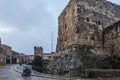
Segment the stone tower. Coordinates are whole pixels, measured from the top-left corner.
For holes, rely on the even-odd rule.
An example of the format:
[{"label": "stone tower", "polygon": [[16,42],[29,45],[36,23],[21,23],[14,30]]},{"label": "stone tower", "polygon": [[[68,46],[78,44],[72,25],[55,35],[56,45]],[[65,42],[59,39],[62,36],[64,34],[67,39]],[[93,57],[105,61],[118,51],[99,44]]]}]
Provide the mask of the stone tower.
[{"label": "stone tower", "polygon": [[34,55],[37,56],[43,57],[43,48],[41,47],[36,47],[35,45],[34,50]]},{"label": "stone tower", "polygon": [[[104,0],[70,0],[70,1],[68,4],[64,9],[58,18],[58,35],[56,51],[58,52],[57,57],[53,58],[53,62],[51,63],[54,65],[50,65],[50,71],[56,74],[58,74],[62,72],[68,72],[68,74],[75,76],[83,74],[80,70],[91,69],[99,69],[105,66],[102,64],[100,64],[104,61],[100,61],[104,58],[103,56],[110,53],[116,53],[114,54],[120,53],[120,21],[119,23],[120,17],[120,6],[112,3],[108,1]],[[108,65],[107,62],[106,65]],[[101,67],[98,66],[102,65],[101,66]]]},{"label": "stone tower", "polygon": [[102,43],[102,35],[101,37],[102,31],[103,29],[120,20],[120,6],[105,0],[70,0],[70,1],[66,7],[64,9],[58,18],[58,24],[59,22],[58,29],[58,33],[57,46],[56,50],[57,52],[61,51],[65,49],[69,46],[75,44],[83,44],[92,46],[101,47]]}]

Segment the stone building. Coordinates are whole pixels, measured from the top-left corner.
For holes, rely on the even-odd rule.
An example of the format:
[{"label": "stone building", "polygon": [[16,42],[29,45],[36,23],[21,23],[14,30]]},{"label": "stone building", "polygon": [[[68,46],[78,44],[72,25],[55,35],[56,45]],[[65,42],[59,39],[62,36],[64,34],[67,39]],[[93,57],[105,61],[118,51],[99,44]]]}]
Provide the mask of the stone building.
[{"label": "stone building", "polygon": [[57,46],[57,50],[55,51],[59,52],[59,51],[63,50],[69,46],[73,44],[84,44],[94,46],[101,47],[102,43],[102,30],[107,27],[111,25],[119,20],[120,20],[120,14],[119,9],[120,11],[120,6],[112,3],[108,1],[104,0],[70,0],[70,1],[63,11],[62,12],[58,18],[58,24],[59,22],[58,29],[58,35]]},{"label": "stone building", "polygon": [[26,55],[15,51],[11,49],[13,48],[12,47],[4,44],[1,44],[1,49],[2,49],[1,53],[2,57],[1,59],[2,61],[0,62],[4,62],[6,64],[16,64],[20,62],[20,61],[24,63],[27,61]]},{"label": "stone building", "polygon": [[102,35],[103,33],[103,50],[107,51],[109,52],[105,52],[110,55],[115,54],[120,55],[120,21],[118,21],[118,22],[104,29]]},{"label": "stone building", "polygon": [[[51,60],[51,64],[49,65],[51,73],[60,74],[69,73],[70,76],[71,74],[75,76],[77,75],[81,75],[79,73],[81,69],[95,69],[99,68],[99,61],[107,54],[115,53],[118,54],[120,53],[120,48],[119,44],[120,38],[119,34],[120,30],[119,28],[120,12],[120,6],[110,2],[106,0],[70,0],[68,4],[64,9],[58,18],[58,37],[57,42],[56,51],[58,55],[53,58],[53,60]],[[112,48],[113,50],[110,49]],[[114,45],[114,49],[113,47]]]},{"label": "stone building", "polygon": [[6,55],[2,54],[2,52],[3,50],[1,46],[1,37],[0,40],[0,62],[3,62],[4,64],[4,56]]},{"label": "stone building", "polygon": [[34,59],[34,55],[28,55],[27,54],[28,62],[32,62]]},{"label": "stone building", "polygon": [[[20,63],[20,62],[22,58],[20,57],[22,57],[20,53],[13,50],[12,51],[12,64]],[[24,56],[25,56],[25,55],[24,54]],[[25,59],[25,58],[24,57],[24,59]]]},{"label": "stone building", "polygon": [[17,52],[13,50],[12,51],[12,47],[8,45],[4,44],[1,44],[1,38],[0,40],[0,62],[3,63],[7,64],[8,63],[15,64],[20,62],[20,61],[24,63],[27,62],[27,58],[25,54]]},{"label": "stone building", "polygon": [[41,47],[36,47],[35,45],[34,50],[34,56],[38,56],[43,57],[43,48]]},{"label": "stone building", "polygon": [[25,63],[29,62],[27,57],[28,56],[23,53],[19,53],[19,61],[23,63]]},{"label": "stone building", "polygon": [[43,60],[50,60],[51,56],[51,53],[44,53],[43,56]]},{"label": "stone building", "polygon": [[6,63],[12,63],[12,48],[10,46],[3,44],[1,44],[2,50],[3,48],[2,54],[6,55],[4,57],[5,64]]}]

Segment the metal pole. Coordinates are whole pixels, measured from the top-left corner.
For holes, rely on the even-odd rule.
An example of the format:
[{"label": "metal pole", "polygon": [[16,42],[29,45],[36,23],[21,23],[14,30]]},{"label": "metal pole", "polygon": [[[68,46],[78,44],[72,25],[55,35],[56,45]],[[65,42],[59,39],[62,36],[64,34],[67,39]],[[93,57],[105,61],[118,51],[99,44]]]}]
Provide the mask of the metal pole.
[{"label": "metal pole", "polygon": [[53,52],[53,31],[52,33],[51,37],[52,35],[51,40],[51,52]]}]

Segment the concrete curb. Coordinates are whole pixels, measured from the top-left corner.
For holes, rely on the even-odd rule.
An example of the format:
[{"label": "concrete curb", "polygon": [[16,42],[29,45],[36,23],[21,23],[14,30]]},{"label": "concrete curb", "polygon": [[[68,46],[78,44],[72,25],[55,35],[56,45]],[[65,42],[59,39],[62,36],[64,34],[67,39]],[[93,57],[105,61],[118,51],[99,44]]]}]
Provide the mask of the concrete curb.
[{"label": "concrete curb", "polygon": [[[54,79],[65,80],[74,80],[76,79],[69,78],[65,78],[53,77],[40,75],[35,74],[37,75],[33,74],[31,74],[31,76],[39,77],[46,78]],[[14,70],[15,71],[19,73],[21,73],[23,72],[17,69],[18,66],[17,66],[13,68]]]}]

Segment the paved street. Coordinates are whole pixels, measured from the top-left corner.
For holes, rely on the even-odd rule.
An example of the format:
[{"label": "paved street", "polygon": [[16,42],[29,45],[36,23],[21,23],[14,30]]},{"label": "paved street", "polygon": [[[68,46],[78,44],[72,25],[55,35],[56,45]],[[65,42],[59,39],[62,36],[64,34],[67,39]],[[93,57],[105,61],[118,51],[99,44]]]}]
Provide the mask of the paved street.
[{"label": "paved street", "polygon": [[[0,80],[76,80],[74,79],[55,79],[51,78],[53,79],[49,78],[44,78],[49,76],[47,75],[40,74],[38,75],[44,76],[46,77],[39,77],[41,76],[37,77],[35,76],[27,77],[23,77],[22,78],[21,73],[18,72],[13,69],[18,66],[14,65],[4,65],[6,66],[1,66],[0,69]],[[96,78],[98,79],[75,79],[78,80],[120,80],[120,78],[103,78],[105,79],[101,78]],[[20,67],[19,67],[17,68],[15,69],[19,69],[20,71]],[[35,75],[34,71],[32,74]],[[51,75],[50,77],[52,77]],[[36,75],[37,75],[37,74],[36,73]]]},{"label": "paved street", "polygon": [[[14,70],[13,68],[15,67],[15,65],[6,65],[6,66],[2,66],[2,67],[0,67],[0,80],[53,80],[54,79],[42,78],[42,77],[35,77],[35,76],[31,76],[31,77],[22,77],[21,74],[15,71]],[[55,80],[55,79],[54,80]]]}]

